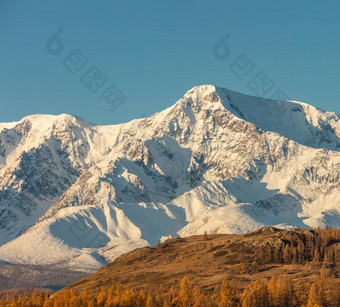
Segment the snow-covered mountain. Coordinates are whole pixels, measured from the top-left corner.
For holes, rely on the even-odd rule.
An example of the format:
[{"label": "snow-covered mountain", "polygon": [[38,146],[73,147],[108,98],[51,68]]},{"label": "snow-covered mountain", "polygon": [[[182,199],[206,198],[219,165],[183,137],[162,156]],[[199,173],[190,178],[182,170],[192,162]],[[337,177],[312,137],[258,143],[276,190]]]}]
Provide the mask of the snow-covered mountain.
[{"label": "snow-covered mountain", "polygon": [[59,266],[91,271],[132,249],[156,242],[170,235],[185,236],[207,232],[216,233],[244,233],[267,225],[309,227],[324,225],[340,226],[340,115],[318,109],[304,103],[293,101],[277,101],[253,97],[209,85],[192,88],[175,105],[150,117],[112,126],[99,126],[88,123],[79,118],[63,114],[59,116],[39,115],[29,116],[18,122],[0,124],[0,244],[0,259],[8,262]]}]

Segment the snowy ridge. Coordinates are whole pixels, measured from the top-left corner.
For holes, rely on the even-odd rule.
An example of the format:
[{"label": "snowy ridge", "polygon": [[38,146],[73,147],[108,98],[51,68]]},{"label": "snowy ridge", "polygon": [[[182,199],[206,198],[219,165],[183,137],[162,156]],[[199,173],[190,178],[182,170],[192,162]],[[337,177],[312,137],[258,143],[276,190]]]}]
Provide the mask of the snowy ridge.
[{"label": "snowy ridge", "polygon": [[127,251],[149,244],[154,244],[170,235],[186,236],[205,233],[245,233],[266,225],[309,227],[328,225],[340,226],[340,123],[338,114],[317,109],[307,104],[293,101],[276,101],[248,96],[210,85],[203,85],[191,89],[175,105],[150,117],[119,125],[103,126],[92,125],[79,118],[64,114],[59,116],[39,115],[29,116],[16,123],[0,124],[0,223],[1,235],[0,260],[16,263],[51,264],[81,270],[92,271]]}]

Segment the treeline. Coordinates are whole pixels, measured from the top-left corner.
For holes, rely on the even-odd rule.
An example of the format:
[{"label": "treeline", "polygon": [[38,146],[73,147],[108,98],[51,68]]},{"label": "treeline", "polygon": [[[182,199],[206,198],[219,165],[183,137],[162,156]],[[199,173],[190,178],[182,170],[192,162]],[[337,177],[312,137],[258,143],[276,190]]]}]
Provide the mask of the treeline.
[{"label": "treeline", "polygon": [[102,288],[98,295],[90,295],[89,290],[86,286],[81,294],[77,294],[72,290],[65,290],[52,294],[35,290],[25,296],[21,295],[9,294],[0,301],[0,306],[23,307],[31,307],[35,306],[52,307],[90,306],[92,307],[127,306],[146,307],[157,306],[162,307],[173,306],[184,307],[188,306],[201,307],[234,307],[238,306],[247,307],[259,307],[294,306],[319,307],[340,306],[340,282],[334,278],[327,279],[325,266],[320,271],[320,275],[314,283],[309,282],[303,279],[293,280],[286,277],[272,277],[270,281],[265,282],[261,281],[253,281],[242,290],[233,286],[234,282],[223,280],[222,284],[213,291],[207,292],[202,292],[197,286],[195,288],[186,277],[182,279],[180,287],[167,290],[161,287],[156,291],[146,293],[144,289],[137,291],[126,289],[120,284],[110,286],[109,288]]},{"label": "treeline", "polygon": [[255,255],[255,261],[260,264],[271,263],[294,264],[304,264],[310,262],[324,262],[330,265],[335,265],[337,258],[336,260],[337,245],[340,241],[340,229],[328,227],[326,228],[317,228],[313,231],[307,230],[294,230],[287,232],[282,240],[281,244],[272,245],[268,245],[264,248],[258,249]]}]

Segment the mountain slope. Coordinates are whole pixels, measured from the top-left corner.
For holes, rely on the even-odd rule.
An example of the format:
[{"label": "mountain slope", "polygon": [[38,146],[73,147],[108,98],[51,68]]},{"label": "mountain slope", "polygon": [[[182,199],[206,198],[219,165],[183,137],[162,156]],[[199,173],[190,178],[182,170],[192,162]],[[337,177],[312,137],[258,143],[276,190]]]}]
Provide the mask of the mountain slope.
[{"label": "mountain slope", "polygon": [[[5,215],[0,225],[4,229],[2,243],[18,237],[0,247],[0,259],[15,263],[34,264],[53,264],[74,269],[92,271],[127,251],[149,244],[153,245],[160,239],[179,233],[183,236],[205,233],[245,233],[267,225],[276,225],[280,227],[329,225],[340,226],[340,148],[340,123],[338,114],[320,110],[303,103],[291,101],[276,101],[247,96],[210,85],[194,87],[173,106],[150,117],[115,126],[96,126],[67,115],[56,117],[34,116],[13,124],[0,124],[0,134],[4,150],[1,172],[6,175],[1,183],[0,192],[9,190],[11,194],[0,194],[0,216]],[[34,132],[34,125],[46,127],[41,134]],[[30,123],[25,129],[20,127],[26,122]]]}]

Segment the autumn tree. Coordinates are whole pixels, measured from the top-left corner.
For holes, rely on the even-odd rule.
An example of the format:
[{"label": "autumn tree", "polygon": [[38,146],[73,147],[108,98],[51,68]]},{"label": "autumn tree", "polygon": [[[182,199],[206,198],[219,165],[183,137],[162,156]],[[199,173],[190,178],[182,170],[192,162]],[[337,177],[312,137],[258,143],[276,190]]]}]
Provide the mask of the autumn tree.
[{"label": "autumn tree", "polygon": [[315,284],[312,284],[311,288],[310,289],[309,295],[307,303],[307,307],[321,307],[323,306],[319,305],[318,300],[317,289]]},{"label": "autumn tree", "polygon": [[153,307],[154,305],[153,304],[153,300],[151,295],[150,294],[149,292],[146,302],[146,305],[144,306],[149,307]]},{"label": "autumn tree", "polygon": [[268,295],[266,285],[261,282],[257,281],[256,281],[252,283],[245,289],[241,299],[242,303],[242,307],[265,307],[269,306],[268,297]]},{"label": "autumn tree", "polygon": [[228,307],[235,306],[234,301],[233,302],[234,297],[233,292],[228,283],[225,279],[224,279],[220,288],[220,296],[218,304],[218,307]]},{"label": "autumn tree", "polygon": [[178,296],[171,302],[177,306],[183,307],[192,306],[194,302],[193,301],[193,293],[192,285],[191,285],[187,276],[184,276],[181,282],[180,288],[180,292]]}]

